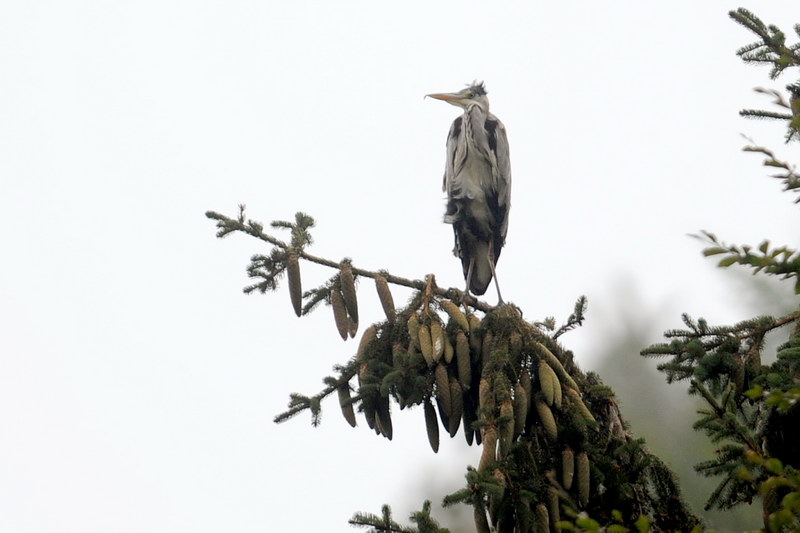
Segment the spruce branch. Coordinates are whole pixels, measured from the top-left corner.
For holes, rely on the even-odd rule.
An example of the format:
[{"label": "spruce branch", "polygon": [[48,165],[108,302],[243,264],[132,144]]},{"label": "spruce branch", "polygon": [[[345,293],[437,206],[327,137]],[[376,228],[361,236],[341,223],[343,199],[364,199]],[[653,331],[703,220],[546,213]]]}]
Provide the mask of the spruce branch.
[{"label": "spruce branch", "polygon": [[786,45],[786,36],[777,26],[767,25],[754,14],[746,9],[740,8],[729,12],[729,16],[735,21],[757,35],[760,40],[740,48],[736,53],[747,63],[771,63],[773,67],[769,74],[771,79],[775,79],[787,68],[800,65],[800,43]]},{"label": "spruce branch", "polygon": [[[773,104],[785,110],[780,112],[754,109],[744,109],[739,112],[740,116],[745,118],[775,120],[781,120],[787,122],[786,144],[796,138],[800,139],[800,83],[796,83],[785,86],[789,94],[788,100],[781,92],[773,89],[757,88],[753,89],[759,93],[768,95],[774,97]],[[747,147],[745,151],[758,151],[764,153],[768,151],[764,148],[758,147]],[[779,166],[770,152],[770,161],[774,162],[771,166]],[[756,148],[750,150],[747,148]]]},{"label": "spruce branch", "polygon": [[[794,165],[791,165],[787,162],[778,159],[773,152],[766,148],[754,145],[750,145],[743,148],[743,151],[749,152],[760,153],[766,156],[762,164],[767,167],[782,169],[782,173],[772,175],[771,177],[778,179],[784,182],[784,191],[792,191],[796,190],[800,193],[800,174],[797,173]],[[800,194],[795,201],[795,203],[800,203]]]},{"label": "spruce branch", "polygon": [[[758,445],[753,436],[742,424],[737,423],[736,416],[736,404],[731,402],[733,389],[729,386],[728,396],[720,401],[698,380],[692,380],[690,391],[699,393],[712,410],[713,418],[706,423],[697,423],[695,428],[704,428],[709,430],[712,440],[717,441],[733,438],[751,450],[758,450]],[[721,423],[721,425],[716,425],[711,421]]]},{"label": "spruce branch", "polygon": [[315,428],[320,422],[321,409],[320,405],[322,400],[340,388],[348,386],[349,382],[355,375],[357,371],[357,366],[353,360],[346,365],[334,367],[339,373],[339,378],[327,377],[323,380],[327,386],[322,390],[316,394],[310,397],[294,393],[290,394],[289,409],[275,416],[273,421],[276,423],[281,423],[286,421],[308,408],[312,413],[312,424]]},{"label": "spruce branch", "polygon": [[[274,290],[280,276],[287,274],[295,311],[302,315],[323,301],[330,302],[342,337],[354,336],[356,277],[373,278],[388,319],[365,328],[355,354],[323,381],[325,387],[315,395],[291,394],[287,410],[274,417],[277,424],[308,410],[314,427],[320,423],[323,401],[336,391],[343,416],[351,426],[356,426],[356,408],[374,433],[392,439],[392,404],[405,408],[423,404],[430,445],[437,452],[440,426],[453,438],[462,427],[467,442],[482,447],[478,468],[468,469],[467,484],[445,500],[449,504],[461,502],[472,506],[478,531],[507,530],[517,524],[541,527],[560,512],[559,500],[606,517],[604,506],[611,502],[629,517],[645,512],[666,530],[695,525],[697,521],[680,498],[673,480],[660,486],[676,488],[670,495],[650,481],[656,476],[671,477],[671,472],[658,470],[658,462],[627,431],[612,392],[594,375],[579,371],[570,353],[559,345],[556,338],[582,324],[587,304],[585,296],[578,299],[568,320],[556,331],[554,319],[544,320],[545,329],[523,320],[521,311],[512,305],[493,307],[479,301],[460,308],[461,290],[438,288],[431,274],[423,280],[402,279],[385,271],[374,272],[358,268],[348,259],[338,262],[310,255],[305,249],[312,241],[309,230],[314,220],[299,212],[293,221],[274,221],[269,227],[292,232],[289,244],[267,232],[262,224],[246,218],[243,205],[235,219],[210,211],[206,216],[217,221],[218,237],[241,231],[273,246],[268,254],[253,255],[247,274],[259,280],[248,292]],[[431,517],[429,503],[411,517],[411,528],[395,523],[387,505],[381,514],[356,513],[350,523],[355,526],[396,533],[446,533]],[[295,258],[337,270],[321,287],[304,291],[305,307],[297,306],[294,295],[300,293]],[[571,488],[560,487],[565,496],[553,498],[552,472],[563,467],[562,454],[574,451],[576,479]],[[384,286],[389,282],[416,289],[407,307],[397,310]],[[613,477],[604,477],[604,472],[620,472]],[[472,311],[476,309],[485,313],[482,319]]]},{"label": "spruce branch", "polygon": [[565,324],[562,325],[553,335],[553,339],[556,339],[565,333],[577,327],[582,325],[585,318],[585,313],[588,306],[588,302],[586,296],[582,296],[576,301],[573,313],[569,316]]},{"label": "spruce branch", "polygon": [[[263,278],[260,283],[246,287],[244,292],[249,293],[258,290],[263,292],[277,289],[276,278],[284,273],[283,261],[289,251],[296,251],[298,258],[317,264],[338,270],[343,266],[341,262],[309,254],[303,248],[313,242],[307,230],[315,224],[313,218],[301,212],[296,213],[296,222],[278,221],[271,222],[271,226],[277,229],[290,229],[293,241],[289,244],[265,232],[262,224],[252,220],[245,220],[245,206],[240,204],[239,216],[234,219],[213,211],[206,212],[206,217],[217,221],[217,237],[222,238],[234,232],[242,232],[272,245],[274,248],[270,256],[254,255],[248,270],[248,276]],[[373,271],[352,266],[352,273],[357,276],[375,279],[381,276],[389,283],[421,291],[428,289],[435,295],[459,302],[463,301],[474,309],[487,312],[494,307],[470,295],[466,298],[463,290],[455,288],[444,289],[434,285],[430,286],[428,280],[412,279],[391,274],[385,270]],[[304,296],[315,296],[303,309],[303,314],[311,311],[323,298],[319,298],[319,292],[309,291]]]},{"label": "spruce branch", "polygon": [[391,508],[387,505],[383,505],[381,516],[368,513],[355,513],[348,523],[356,527],[371,527],[370,533],[450,533],[448,529],[440,527],[437,521],[434,520],[431,515],[431,502],[427,499],[423,505],[422,509],[411,514],[410,520],[419,527],[404,527],[393,520],[391,514]]},{"label": "spruce branch", "polygon": [[[741,8],[737,10],[729,12],[731,18],[758,36],[760,40],[740,48],[737,53],[745,63],[772,64],[770,78],[775,79],[788,68],[800,66],[800,42],[790,45],[786,44],[786,36],[780,29],[773,25],[768,26],[752,13],[745,9]],[[800,139],[800,83],[795,83],[785,87],[791,96],[787,100],[780,92],[770,89],[757,88],[756,91],[773,96],[775,105],[788,110],[790,113],[778,113],[770,111],[749,109],[740,111],[740,115],[749,118],[786,120],[787,126],[786,143],[796,138]],[[800,25],[794,25],[795,32],[800,34],[797,30]]]},{"label": "spruce branch", "polygon": [[747,118],[765,119],[786,120],[792,120],[792,115],[790,114],[773,112],[761,110],[748,109],[744,109],[739,112],[740,116]]},{"label": "spruce branch", "polygon": [[382,515],[380,516],[368,513],[355,513],[353,517],[349,521],[350,524],[357,527],[372,527],[371,532],[379,533],[416,533],[416,530],[403,527],[392,519],[391,512],[391,508],[387,505],[382,506]]},{"label": "spruce branch", "polygon": [[[800,310],[780,317],[756,317],[731,326],[710,326],[704,319],[694,320],[685,313],[682,318],[687,329],[666,331],[664,335],[670,342],[653,345],[641,351],[644,356],[670,356],[670,360],[657,366],[666,373],[668,382],[691,379],[690,393],[700,395],[709,408],[699,410],[694,428],[705,432],[716,445],[716,458],[696,464],[695,469],[705,476],[724,476],[706,502],[706,508],[728,509],[740,503],[750,502],[766,483],[766,472],[751,470],[749,476],[742,476],[749,455],[765,448],[797,462],[796,429],[799,410],[782,412],[773,407],[791,405],[793,387],[800,379]],[[775,248],[766,239],[757,247],[725,244],[710,232],[703,231],[698,235],[692,235],[710,245],[702,251],[704,256],[722,256],[717,266],[725,268],[735,264],[749,266],[753,272],[779,276],[783,279],[795,278],[794,291],[800,295],[800,251],[784,246]],[[740,49],[739,54],[746,62],[773,62],[773,79],[789,66],[800,65],[797,54],[800,45],[785,48],[785,37],[775,26],[767,26],[745,9],[730,14],[738,22],[762,37],[762,41]],[[740,114],[752,118],[787,120],[788,124],[787,143],[800,131],[800,84],[788,85],[789,99],[777,90],[755,89],[774,98],[774,104],[789,111],[785,113],[745,109]],[[786,191],[800,189],[800,179],[793,165],[778,159],[773,152],[751,141],[743,150],[766,155],[763,165],[783,171],[773,177],[783,180]],[[789,324],[795,324],[795,334],[785,346],[779,348],[777,361],[768,367],[762,366],[762,354],[766,336],[773,331]],[[765,499],[765,516],[776,517],[768,507]]]},{"label": "spruce branch", "polygon": [[770,275],[779,276],[783,279],[795,278],[794,293],[800,295],[800,251],[785,246],[777,247],[771,247],[770,242],[764,239],[755,251],[750,245],[730,245],[721,241],[712,233],[703,230],[700,235],[691,236],[712,245],[702,251],[704,256],[725,255],[719,262],[717,266],[725,268],[735,264],[739,264],[751,267],[754,275],[763,272]]}]

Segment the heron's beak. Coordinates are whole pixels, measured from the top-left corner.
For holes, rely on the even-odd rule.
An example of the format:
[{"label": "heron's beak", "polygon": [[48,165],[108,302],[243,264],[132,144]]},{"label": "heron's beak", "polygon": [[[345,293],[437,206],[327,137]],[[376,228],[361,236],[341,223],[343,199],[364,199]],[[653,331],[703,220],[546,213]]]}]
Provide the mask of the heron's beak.
[{"label": "heron's beak", "polygon": [[434,93],[426,95],[426,97],[430,97],[436,99],[445,101],[449,103],[455,103],[462,96],[458,93]]}]

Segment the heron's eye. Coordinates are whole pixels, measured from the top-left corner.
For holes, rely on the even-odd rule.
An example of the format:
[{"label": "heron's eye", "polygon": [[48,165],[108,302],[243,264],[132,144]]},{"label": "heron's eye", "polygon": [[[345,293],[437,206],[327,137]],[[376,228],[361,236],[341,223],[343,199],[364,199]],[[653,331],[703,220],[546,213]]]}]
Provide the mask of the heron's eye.
[{"label": "heron's eye", "polygon": [[468,92],[466,96],[468,97],[466,98],[472,98],[474,97],[474,93],[472,92]]}]

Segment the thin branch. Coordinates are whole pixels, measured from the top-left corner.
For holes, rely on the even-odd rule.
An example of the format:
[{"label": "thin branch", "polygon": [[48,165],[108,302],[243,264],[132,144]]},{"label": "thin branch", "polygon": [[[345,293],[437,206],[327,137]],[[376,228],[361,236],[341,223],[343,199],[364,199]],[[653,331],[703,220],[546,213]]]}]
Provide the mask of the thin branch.
[{"label": "thin branch", "polygon": [[377,524],[367,520],[361,521],[363,520],[349,519],[349,524],[356,527],[364,526],[365,527],[380,527],[380,531],[388,533],[406,533],[409,531],[403,527],[399,529],[392,527],[387,528],[386,526]]},{"label": "thin branch", "polygon": [[[291,247],[284,242],[264,232],[261,224],[248,219],[245,223],[243,219],[236,220],[209,210],[206,214],[209,219],[217,220],[219,229],[218,236],[222,237],[234,231],[239,231],[250,235],[274,246],[287,250]],[[390,283],[418,290],[425,290],[429,287],[425,280],[411,279],[391,274],[385,271],[372,271],[352,266],[352,272],[357,275],[374,279],[379,276],[383,276]],[[484,312],[488,312],[494,307],[489,304],[478,299],[471,295],[466,300],[464,291],[454,288],[446,289],[431,285],[430,289],[433,294],[456,301],[463,301],[471,307]],[[308,261],[339,270],[341,262],[331,260],[313,255],[301,250],[297,256]]]},{"label": "thin branch", "polygon": [[290,401],[289,405],[289,409],[275,416],[273,420],[276,423],[281,423],[286,421],[304,410],[309,408],[313,405],[319,405],[322,400],[337,390],[340,386],[347,385],[357,372],[357,366],[353,360],[349,364],[342,368],[338,379],[326,378],[325,382],[328,386],[313,396],[305,398],[306,401],[299,402],[297,401]]},{"label": "thin branch", "polygon": [[716,400],[710,392],[697,380],[693,379],[691,382],[692,387],[697,390],[713,410],[718,419],[724,423],[734,434],[738,435],[742,442],[752,450],[758,450],[758,446],[749,435],[743,433],[737,425],[732,423],[730,419],[724,415],[727,413],[725,408],[716,402]]}]

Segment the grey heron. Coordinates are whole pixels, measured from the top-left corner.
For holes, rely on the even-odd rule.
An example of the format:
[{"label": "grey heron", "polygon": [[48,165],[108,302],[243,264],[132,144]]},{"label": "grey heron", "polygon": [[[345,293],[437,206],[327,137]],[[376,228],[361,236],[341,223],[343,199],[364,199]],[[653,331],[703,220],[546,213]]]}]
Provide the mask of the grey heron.
[{"label": "grey heron", "polygon": [[508,142],[505,128],[501,121],[489,111],[489,104],[484,83],[474,83],[459,92],[428,94],[429,97],[441,100],[463,109],[463,114],[453,121],[446,142],[447,157],[443,185],[447,200],[444,222],[453,225],[455,240],[454,254],[461,259],[466,285],[466,294],[483,295],[494,277],[499,304],[503,303],[495,270],[507,234],[510,205],[511,174]]}]

